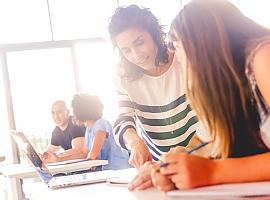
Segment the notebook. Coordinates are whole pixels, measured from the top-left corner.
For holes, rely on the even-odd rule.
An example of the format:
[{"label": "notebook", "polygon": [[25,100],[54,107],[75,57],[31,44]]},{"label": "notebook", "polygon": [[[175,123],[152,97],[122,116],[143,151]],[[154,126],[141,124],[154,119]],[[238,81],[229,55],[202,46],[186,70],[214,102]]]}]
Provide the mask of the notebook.
[{"label": "notebook", "polygon": [[80,185],[93,183],[104,182],[108,179],[110,178],[114,178],[116,176],[113,172],[112,170],[103,171],[86,173],[80,174],[69,175],[63,176],[59,176],[55,177],[46,166],[42,161],[33,147],[29,141],[24,134],[24,133],[16,131],[11,131],[11,133],[16,142],[21,150],[25,153],[27,157],[32,164],[42,180],[49,188],[54,189],[72,186],[76,185]]},{"label": "notebook", "polygon": [[226,184],[211,186],[209,186],[191,189],[181,190],[176,190],[168,192],[167,193],[168,196],[175,197],[201,197],[199,198],[205,197],[209,198],[210,197],[215,197],[213,198],[222,197],[253,197],[266,196],[270,196],[270,182],[253,182],[249,183]]},{"label": "notebook", "polygon": [[134,179],[137,174],[138,176],[138,172],[136,168],[127,168],[129,169],[125,169],[118,171],[114,172],[116,173],[116,177],[108,179],[106,180],[107,184],[118,186],[126,186]]}]

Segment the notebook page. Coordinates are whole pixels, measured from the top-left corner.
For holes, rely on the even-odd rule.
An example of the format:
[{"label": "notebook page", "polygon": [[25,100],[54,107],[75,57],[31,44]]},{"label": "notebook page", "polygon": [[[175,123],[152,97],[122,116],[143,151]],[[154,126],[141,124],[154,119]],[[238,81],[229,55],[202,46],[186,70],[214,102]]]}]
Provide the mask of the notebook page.
[{"label": "notebook page", "polygon": [[211,186],[197,188],[184,190],[176,190],[168,192],[167,193],[168,196],[177,196],[181,197],[196,196],[201,196],[199,197],[208,196],[231,196],[233,197],[238,196],[238,197],[242,196],[246,197],[251,196],[265,196],[269,195],[270,197],[270,182],[254,182],[250,183],[246,183],[230,184],[226,184]]}]

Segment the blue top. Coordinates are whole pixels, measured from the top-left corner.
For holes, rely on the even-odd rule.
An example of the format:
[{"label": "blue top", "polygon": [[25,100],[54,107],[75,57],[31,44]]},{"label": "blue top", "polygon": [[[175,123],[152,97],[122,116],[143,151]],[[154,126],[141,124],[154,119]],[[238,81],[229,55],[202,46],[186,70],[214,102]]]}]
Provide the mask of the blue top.
[{"label": "blue top", "polygon": [[91,150],[92,144],[95,136],[98,131],[103,131],[107,133],[106,140],[105,138],[104,143],[99,156],[98,159],[104,160],[108,160],[108,165],[102,166],[102,170],[106,170],[113,169],[111,170],[123,169],[131,167],[128,163],[129,156],[128,152],[124,149],[123,149],[116,144],[113,135],[113,130],[112,126],[108,121],[103,119],[99,119],[94,123],[93,127],[89,128],[88,127],[86,128],[85,137],[87,146],[89,150]]}]

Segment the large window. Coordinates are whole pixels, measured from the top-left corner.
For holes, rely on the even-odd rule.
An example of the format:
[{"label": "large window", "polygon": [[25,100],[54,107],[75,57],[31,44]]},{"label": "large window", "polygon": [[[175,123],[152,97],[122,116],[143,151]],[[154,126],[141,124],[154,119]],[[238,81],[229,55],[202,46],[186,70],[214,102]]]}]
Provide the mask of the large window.
[{"label": "large window", "polygon": [[114,51],[110,42],[105,41],[103,42],[80,44],[76,45],[75,49],[79,72],[79,76],[81,81],[81,92],[84,92],[96,95],[100,97],[104,105],[104,109],[103,116],[107,119],[112,123],[113,123],[117,116],[117,108],[116,93],[114,85],[114,74],[116,63],[116,56],[114,55]]},{"label": "large window", "polygon": [[[11,156],[11,152],[10,137],[8,133],[9,132],[8,125],[8,119],[6,106],[5,91],[3,85],[3,77],[1,73],[0,74],[0,114],[1,118],[0,129],[0,156],[4,156],[5,155],[7,157]],[[0,61],[0,65],[1,69],[0,72],[2,72],[2,68],[1,63]]]},{"label": "large window", "polygon": [[71,52],[69,48],[58,48],[56,49],[33,50],[13,52],[7,54],[7,61],[9,70],[11,87],[11,92],[13,100],[14,111],[16,126],[17,130],[22,130],[27,135],[34,140],[36,136],[39,136],[43,142],[38,143],[36,147],[40,150],[44,149],[47,144],[47,139],[51,132],[54,126],[51,114],[51,104],[56,100],[62,99],[66,101],[69,106],[73,94],[75,93],[75,89],[73,69],[71,57]]},{"label": "large window", "polygon": [[117,1],[107,0],[90,1],[88,0],[50,0],[49,4],[51,12],[52,27],[54,32],[54,37],[56,40],[71,39],[88,38],[106,36],[107,34],[108,19],[116,8],[117,6]]},{"label": "large window", "polygon": [[266,0],[256,0],[251,1],[243,0],[238,0],[239,2],[239,8],[249,17],[255,21],[269,28],[270,28],[270,15],[269,11],[270,5],[270,1]]},{"label": "large window", "polygon": [[49,20],[47,9],[46,0],[1,0],[0,3],[0,28],[1,32],[0,37],[0,44],[15,43],[21,43],[43,41],[47,41],[51,39]]},{"label": "large window", "polygon": [[169,1],[159,0],[120,0],[119,1],[120,6],[126,6],[132,4],[136,4],[142,6],[146,8],[150,8],[150,9],[153,13],[160,21],[164,26],[165,24],[165,30],[168,31],[170,26],[171,22],[180,10],[181,8],[181,0],[171,0]]},{"label": "large window", "polygon": [[[51,118],[50,108],[53,101],[59,99],[66,100],[69,106],[72,96],[78,91],[98,95],[104,103],[104,117],[113,123],[117,115],[117,104],[114,91],[113,76],[117,58],[108,39],[107,27],[109,18],[117,6],[136,4],[149,8],[166,27],[165,31],[169,30],[170,23],[183,6],[191,0],[110,0],[89,1],[81,0],[23,0],[1,0],[0,5],[0,44],[27,43],[13,46],[11,51],[7,49],[7,63],[9,72],[15,119],[17,129],[22,130],[29,136],[44,138],[44,143],[36,148],[41,149],[45,147],[54,124]],[[260,23],[270,27],[268,8],[270,4],[268,0],[249,1],[241,0],[231,0],[248,16]],[[6,142],[9,138],[5,99],[1,73],[0,80],[0,113],[1,117],[0,132],[0,152],[8,151],[10,145]],[[28,48],[28,43],[48,41],[56,42],[60,40],[71,40],[70,45],[64,48],[48,48],[42,44],[39,48]],[[103,39],[82,41],[78,43],[73,39],[97,38]],[[79,83],[80,87],[75,88],[75,83]],[[76,69],[74,75],[74,66]]]}]

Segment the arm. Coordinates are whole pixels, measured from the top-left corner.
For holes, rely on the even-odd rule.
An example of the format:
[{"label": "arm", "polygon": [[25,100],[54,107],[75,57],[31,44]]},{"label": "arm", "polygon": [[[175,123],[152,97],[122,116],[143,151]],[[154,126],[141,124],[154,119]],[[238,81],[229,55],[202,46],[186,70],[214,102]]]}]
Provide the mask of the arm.
[{"label": "arm", "polygon": [[57,153],[57,152],[60,148],[61,147],[50,144],[47,148],[45,152]]},{"label": "arm", "polygon": [[104,131],[97,131],[97,133],[95,135],[94,139],[92,143],[90,152],[88,154],[87,158],[93,160],[97,159],[99,156],[105,140],[106,138],[107,133]]},{"label": "arm", "polygon": [[86,158],[87,154],[88,154],[88,150],[86,146],[85,139],[84,137],[77,137],[72,140],[72,149],[67,150],[62,153],[58,154],[54,153],[56,152],[47,151],[43,154],[42,159],[45,163],[59,162],[67,160],[75,159]]},{"label": "arm", "polygon": [[213,175],[212,181],[214,184],[225,183],[249,182],[254,181],[269,181],[270,179],[270,163],[269,161],[270,157],[270,153],[266,153],[262,154],[239,158],[230,158],[222,160],[216,160],[214,166],[215,171]]},{"label": "arm", "polygon": [[171,181],[175,184],[176,188],[181,189],[186,189],[203,186],[220,184],[229,183],[236,183],[258,181],[270,181],[270,163],[269,161],[270,157],[270,153],[267,153],[239,158],[228,158],[224,159],[212,160],[200,157],[193,155],[189,155],[182,153],[169,153],[163,157],[163,161],[169,163],[168,167],[162,168],[158,168],[152,176],[153,182],[163,190],[167,190],[164,187],[164,181],[161,181],[160,176],[165,176],[170,177]]},{"label": "arm", "polygon": [[130,146],[133,139],[137,139],[139,138],[136,131],[135,118],[135,111],[134,111],[132,103],[129,98],[127,94],[119,91],[117,91],[118,102],[119,108],[119,116],[114,125],[114,137],[117,144],[121,147],[127,150],[130,150]]},{"label": "arm", "polygon": [[72,149],[69,149],[63,152],[64,153],[57,154],[58,160],[56,161],[63,161],[73,159],[86,158],[88,151],[86,147],[85,137],[77,137],[72,140]]},{"label": "arm", "polygon": [[41,154],[39,154],[40,158],[42,159],[44,163],[49,163],[51,161],[51,157],[53,157],[50,155],[57,155],[55,154],[59,151],[60,147],[61,146],[57,146],[50,144],[45,151]]},{"label": "arm", "polygon": [[126,93],[118,91],[119,105],[120,114],[118,119],[116,121],[114,127],[114,135],[116,143],[125,149],[130,150],[130,156],[129,163],[135,167],[138,168],[144,164],[145,162],[150,161],[152,160],[151,155],[148,149],[148,148],[144,142],[138,135],[136,131],[135,120],[135,113],[132,102],[130,101],[129,97]]},{"label": "arm", "polygon": [[254,57],[253,64],[253,69],[255,77],[258,87],[268,106],[270,106],[270,81],[269,77],[270,71],[270,44],[265,44],[267,45],[263,45],[256,53]]}]

